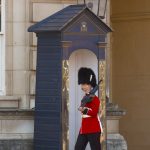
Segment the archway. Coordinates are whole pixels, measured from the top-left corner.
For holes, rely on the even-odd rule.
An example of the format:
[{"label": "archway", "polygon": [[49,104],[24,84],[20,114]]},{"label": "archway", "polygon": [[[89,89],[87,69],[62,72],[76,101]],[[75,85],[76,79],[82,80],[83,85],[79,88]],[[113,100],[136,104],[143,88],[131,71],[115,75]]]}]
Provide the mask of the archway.
[{"label": "archway", "polygon": [[[78,71],[80,67],[89,67],[93,69],[96,75],[96,76],[98,80],[98,62],[97,58],[95,54],[89,50],[85,49],[80,49],[75,51],[71,54],[71,55],[69,59],[69,150],[74,150],[74,146],[78,135],[81,123],[81,115],[79,111],[78,110],[79,105],[80,107],[80,103],[84,93],[82,92],[80,87],[78,84]],[[86,150],[89,150],[89,146],[87,146]]]}]

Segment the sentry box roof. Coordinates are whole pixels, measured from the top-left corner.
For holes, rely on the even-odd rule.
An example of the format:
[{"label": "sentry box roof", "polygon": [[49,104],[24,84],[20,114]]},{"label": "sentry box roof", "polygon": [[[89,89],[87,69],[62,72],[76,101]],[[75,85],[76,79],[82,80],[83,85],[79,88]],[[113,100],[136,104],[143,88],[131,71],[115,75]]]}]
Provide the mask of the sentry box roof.
[{"label": "sentry box roof", "polygon": [[29,27],[28,31],[31,32],[36,32],[34,33],[42,32],[59,31],[61,31],[67,27],[83,13],[91,14],[90,15],[91,19],[96,21],[93,22],[96,22],[98,27],[99,26],[102,29],[107,33],[107,32],[111,32],[112,30],[97,16],[85,5],[71,5],[67,7],[50,16],[43,20],[35,24],[30,27]]}]

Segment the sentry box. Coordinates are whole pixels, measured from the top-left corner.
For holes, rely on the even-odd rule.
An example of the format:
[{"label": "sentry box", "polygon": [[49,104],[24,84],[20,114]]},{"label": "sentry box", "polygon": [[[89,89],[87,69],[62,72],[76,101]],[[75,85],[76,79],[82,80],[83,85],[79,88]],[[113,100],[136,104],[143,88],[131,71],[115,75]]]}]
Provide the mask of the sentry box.
[{"label": "sentry box", "polygon": [[[112,30],[103,22],[88,8],[84,5],[70,5],[45,19],[29,27],[28,32],[35,32],[37,37],[37,55],[36,78],[35,114],[34,139],[34,150],[72,150],[75,143],[76,137],[78,133],[79,123],[77,108],[79,106],[81,94],[77,84],[77,70],[82,66],[87,66],[93,68],[97,75],[97,78],[105,77],[103,65],[103,61],[105,61],[106,34]],[[101,67],[103,69],[100,71]]]}]

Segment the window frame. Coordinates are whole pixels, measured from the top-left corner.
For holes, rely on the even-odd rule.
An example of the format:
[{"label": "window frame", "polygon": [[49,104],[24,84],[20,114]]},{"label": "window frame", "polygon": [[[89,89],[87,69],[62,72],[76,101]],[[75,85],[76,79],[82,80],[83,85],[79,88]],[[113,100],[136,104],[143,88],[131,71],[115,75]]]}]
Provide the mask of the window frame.
[{"label": "window frame", "polygon": [[1,7],[1,27],[0,34],[4,34],[5,30],[5,0],[1,0],[1,5],[0,3]]},{"label": "window frame", "polygon": [[5,95],[5,0],[1,0],[1,23],[0,38],[0,70],[1,68],[0,73],[0,83],[1,81],[0,90],[0,95]]}]

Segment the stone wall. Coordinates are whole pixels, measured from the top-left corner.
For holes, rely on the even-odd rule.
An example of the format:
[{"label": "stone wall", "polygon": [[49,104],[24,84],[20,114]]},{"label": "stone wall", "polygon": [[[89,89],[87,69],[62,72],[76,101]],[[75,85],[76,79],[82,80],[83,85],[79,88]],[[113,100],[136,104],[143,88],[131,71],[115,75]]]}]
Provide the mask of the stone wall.
[{"label": "stone wall", "polygon": [[[5,72],[6,80],[6,95],[0,96],[0,149],[13,150],[32,149],[32,144],[34,128],[33,113],[31,116],[31,108],[33,108],[35,103],[35,85],[36,63],[36,45],[37,41],[36,37],[34,33],[28,33],[27,28],[31,25],[43,19],[57,11],[65,7],[70,4],[76,4],[78,0],[6,0],[6,45],[5,49],[6,53],[5,64],[6,68]],[[93,0],[94,4],[93,10],[97,7],[97,1]],[[84,1],[79,0],[79,4],[80,3]],[[109,16],[107,20],[109,23]],[[106,54],[109,55],[109,53]]]},{"label": "stone wall", "polygon": [[112,80],[112,87],[113,101],[121,106],[127,110],[127,114],[121,119],[120,124],[120,131],[122,135],[124,135],[127,141],[129,150],[146,150],[150,149],[150,141],[149,134],[150,130],[149,126],[150,120],[150,108],[149,110],[150,102],[149,98],[150,96],[149,88],[150,90],[150,58],[149,60],[150,52],[150,46],[149,42],[150,36],[150,28],[149,30],[150,22],[150,1],[146,0],[115,0],[111,1],[112,5],[112,16],[111,14],[112,26],[114,31],[112,37],[112,67]]},{"label": "stone wall", "polygon": [[29,0],[16,0],[10,1],[12,0],[6,0],[6,59],[6,73],[6,95],[9,96],[16,96],[20,98],[19,108],[29,108],[30,101],[29,90],[29,79],[30,75],[29,64],[29,50],[30,52],[29,45],[29,37],[28,39],[29,34],[27,32],[27,28],[29,24],[29,10],[28,12],[29,4]]},{"label": "stone wall", "polygon": [[20,110],[16,109],[12,108],[14,109],[6,109],[0,110],[0,150],[31,150],[33,147],[33,139],[34,123],[33,119],[34,111],[32,110]]},{"label": "stone wall", "polygon": [[37,41],[36,37],[34,33],[28,33],[27,30],[29,26],[45,18],[55,12],[61,9],[70,4],[76,3],[76,1],[68,0],[64,1],[60,0],[5,0],[6,23],[6,45],[5,50],[6,54],[5,61],[5,75],[6,95],[0,96],[0,149],[4,150],[28,150],[32,149],[32,144],[34,128],[34,120],[32,110],[35,104],[35,90],[36,52],[36,45]]},{"label": "stone wall", "polygon": [[33,150],[33,141],[31,140],[20,140],[14,139],[12,140],[0,140],[0,150]]}]

